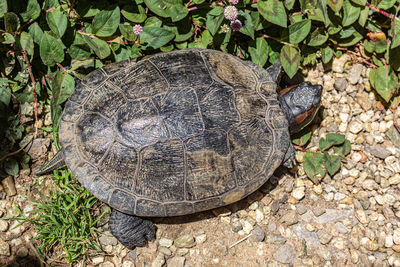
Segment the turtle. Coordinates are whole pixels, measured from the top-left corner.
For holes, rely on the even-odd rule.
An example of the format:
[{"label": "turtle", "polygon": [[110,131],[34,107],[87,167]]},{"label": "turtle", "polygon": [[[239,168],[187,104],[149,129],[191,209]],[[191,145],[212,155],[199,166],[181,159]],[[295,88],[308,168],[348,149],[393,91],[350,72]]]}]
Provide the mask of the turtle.
[{"label": "turtle", "polygon": [[279,166],[294,167],[295,150],[291,142],[291,134],[299,131],[313,120],[320,105],[322,87],[307,82],[279,91],[278,84],[281,74],[281,62],[277,61],[267,69],[224,52],[214,50],[192,48],[147,56],[135,62],[129,60],[107,65],[88,74],[78,85],[65,104],[59,127],[59,142],[63,148],[51,160],[35,173],[40,175],[66,165],[83,186],[112,208],[109,223],[111,232],[126,248],[144,246],[155,237],[155,228],[150,217],[163,217],[187,215],[224,206],[240,200],[256,190],[268,180]]}]

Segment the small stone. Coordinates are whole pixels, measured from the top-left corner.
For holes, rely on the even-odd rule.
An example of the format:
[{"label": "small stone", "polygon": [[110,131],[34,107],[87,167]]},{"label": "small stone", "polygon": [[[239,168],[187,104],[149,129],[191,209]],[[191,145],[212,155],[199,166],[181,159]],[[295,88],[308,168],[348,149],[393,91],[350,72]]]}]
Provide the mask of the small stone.
[{"label": "small stone", "polygon": [[334,199],[334,200],[339,201],[345,198],[347,196],[345,194],[338,192],[336,194],[335,192]]},{"label": "small stone", "polygon": [[100,264],[99,267],[115,267],[114,263],[107,261],[105,262]]},{"label": "small stone", "polygon": [[351,84],[357,84],[359,82],[363,68],[363,65],[359,64],[354,64],[356,65],[353,65],[348,74],[348,76],[347,78]]},{"label": "small stone", "polygon": [[251,232],[251,240],[255,242],[262,242],[265,238],[265,233],[263,229],[258,225],[257,224]]},{"label": "small stone", "polygon": [[167,267],[184,267],[185,259],[185,257],[174,257],[170,259],[167,264]]},{"label": "small stone", "polygon": [[367,146],[366,150],[371,154],[376,157],[382,159],[384,159],[390,156],[391,155],[391,151],[387,149],[384,145],[375,145],[371,146]]},{"label": "small stone", "polygon": [[350,115],[347,113],[339,113],[339,119],[344,123],[346,123],[348,120]]},{"label": "small stone", "polygon": [[98,256],[91,259],[91,260],[94,265],[99,265],[99,264],[104,262],[104,256]]},{"label": "small stone", "polygon": [[400,244],[400,228],[398,228],[394,230],[393,235],[393,240],[395,244]]},{"label": "small stone", "polygon": [[291,195],[297,200],[301,200],[305,195],[305,187],[298,187],[293,190]]},{"label": "small stone", "polygon": [[[220,221],[225,224],[228,224],[229,225],[231,221],[231,218],[228,216],[223,216],[225,217],[220,217]],[[250,212],[249,215],[250,216],[251,216]]]},{"label": "small stone", "polygon": [[334,226],[340,233],[345,234],[349,232],[349,231],[346,226],[342,223],[340,222],[336,222]]},{"label": "small stone", "polygon": [[307,207],[306,209],[305,205],[301,204],[297,204],[299,205],[296,205],[296,210],[299,215],[302,215],[307,212]]},{"label": "small stone", "polygon": [[[48,150],[48,148],[50,145],[50,139],[48,138],[34,138],[33,141],[26,146],[25,146],[23,150],[28,153],[29,156],[33,159],[37,159],[44,155]],[[23,147],[25,141],[21,141],[20,145],[22,145]]]},{"label": "small stone", "polygon": [[265,240],[266,243],[280,245],[286,243],[286,239],[283,236],[275,234],[270,234],[269,236],[268,234]]},{"label": "small stone", "polygon": [[318,207],[314,208],[313,212],[316,217],[318,217],[325,213],[326,211],[326,209],[320,206],[316,206]]},{"label": "small stone", "polygon": [[173,243],[173,240],[172,240],[165,238],[161,238],[159,241],[159,245],[165,247],[169,248]]},{"label": "small stone", "polygon": [[176,239],[175,238],[174,244],[176,247],[183,248],[181,247],[189,248],[194,246],[195,244],[195,240],[193,236],[189,235],[184,235],[180,237]]},{"label": "small stone", "polygon": [[363,189],[373,191],[371,190],[376,190],[380,187],[379,186],[375,181],[371,179],[369,179],[365,180],[362,184],[362,187]]},{"label": "small stone", "polygon": [[394,126],[391,126],[387,132],[386,133],[386,134],[389,138],[393,144],[399,148],[400,148],[400,134]]},{"label": "small stone", "polygon": [[25,247],[21,247],[16,251],[16,255],[21,258],[22,258],[27,256],[29,252],[28,248]]},{"label": "small stone", "polygon": [[390,205],[394,205],[395,201],[396,201],[396,197],[390,194],[386,194],[383,196],[385,203],[386,203]]},{"label": "small stone", "polygon": [[329,243],[331,241],[332,237],[333,236],[329,234],[326,230],[322,229],[317,232],[317,235],[319,239],[320,243],[324,245]]},{"label": "small stone", "polygon": [[156,257],[153,261],[152,263],[152,267],[162,267],[165,263],[165,257],[162,253],[158,253]]},{"label": "small stone", "polygon": [[331,241],[333,242],[331,242],[333,246],[339,250],[344,250],[346,246],[345,241],[342,237],[336,237]]},{"label": "small stone", "polygon": [[288,225],[292,225],[297,223],[298,222],[298,218],[296,212],[293,210],[291,210],[289,211],[281,217],[280,221]]},{"label": "small stone", "polygon": [[122,263],[122,267],[135,267],[135,264],[131,261],[127,260]]},{"label": "small stone", "polygon": [[351,123],[350,121],[349,127],[349,131],[354,134],[358,134],[363,128],[363,124],[357,121],[352,121]]},{"label": "small stone", "polygon": [[243,220],[242,222],[243,230],[246,234],[249,234],[253,229],[253,224],[251,223],[247,220]]},{"label": "small stone", "polygon": [[167,256],[171,256],[172,255],[172,251],[169,249],[165,247],[161,246],[159,246],[158,249],[159,252]]},{"label": "small stone", "polygon": [[379,245],[374,241],[368,239],[365,245],[363,246],[367,249],[371,251],[375,251],[379,249]]},{"label": "small stone", "polygon": [[256,201],[252,203],[249,207],[250,210],[256,210],[259,206],[257,201]]},{"label": "small stone", "polygon": [[385,238],[385,247],[389,248],[393,246],[394,245],[393,240],[393,236],[391,235],[387,235]]},{"label": "small stone", "polygon": [[2,180],[1,183],[5,191],[8,196],[13,196],[17,194],[17,192],[15,186],[14,180],[12,176],[8,176]]},{"label": "small stone", "polygon": [[258,209],[255,210],[255,214],[256,214],[255,218],[256,222],[260,223],[261,222],[263,221],[265,217],[264,218],[264,214],[262,210],[258,208]]},{"label": "small stone", "polygon": [[290,244],[286,244],[277,249],[273,255],[273,258],[277,261],[284,264],[290,264],[295,260],[297,255],[295,249]]},{"label": "small stone", "polygon": [[7,231],[8,227],[9,226],[7,221],[3,220],[0,220],[0,232],[4,232]]},{"label": "small stone", "polygon": [[366,224],[367,224],[369,220],[364,211],[365,210],[357,210],[355,213],[355,217],[361,222],[359,223]]},{"label": "small stone", "polygon": [[137,249],[136,248],[132,250],[128,253],[128,255],[131,259],[136,260],[137,254]]},{"label": "small stone", "polygon": [[347,79],[345,78],[339,78],[335,80],[334,84],[334,88],[339,91],[345,91],[347,87],[348,83]]},{"label": "small stone", "polygon": [[188,248],[179,248],[178,250],[177,248],[176,255],[179,256],[186,256],[184,255],[188,254],[189,250]]},{"label": "small stone", "polygon": [[270,221],[267,226],[268,232],[273,233],[271,232],[275,232],[277,228],[276,223],[274,221]]},{"label": "small stone", "polygon": [[243,227],[240,221],[235,221],[234,223],[233,221],[232,227],[232,231],[234,232],[238,232],[243,229]]},{"label": "small stone", "polygon": [[319,195],[323,193],[322,185],[320,184],[316,185],[313,186],[313,191],[317,194]]},{"label": "small stone", "polygon": [[0,240],[0,255],[5,256],[10,256],[11,254],[10,247],[8,243],[2,240]]},{"label": "small stone", "polygon": [[350,258],[352,262],[352,263],[356,264],[359,260],[359,256],[357,251],[353,249],[350,249]]},{"label": "small stone", "polygon": [[202,234],[200,235],[195,237],[196,244],[201,244],[205,242],[207,238],[206,234]]},{"label": "small stone", "polygon": [[344,54],[338,58],[335,57],[333,60],[332,65],[332,70],[335,72],[339,73],[343,73],[344,71],[344,67],[347,61],[348,62],[350,60],[350,56],[346,54]]},{"label": "small stone", "polygon": [[346,197],[338,202],[341,204],[351,205],[353,202],[353,198],[350,196],[346,196]]},{"label": "small stone", "polygon": [[370,204],[371,204],[369,199],[366,197],[364,197],[360,199],[360,201],[361,205],[364,210],[368,210],[370,206]]},{"label": "small stone", "polygon": [[99,238],[100,244],[103,246],[111,245],[114,246],[118,244],[118,240],[113,236],[101,235]]},{"label": "small stone", "polygon": [[395,174],[395,175],[388,179],[389,183],[389,184],[394,185],[399,184],[400,182],[400,174],[398,173]]},{"label": "small stone", "polygon": [[397,245],[393,245],[391,248],[396,252],[400,252],[400,244],[395,244]]}]

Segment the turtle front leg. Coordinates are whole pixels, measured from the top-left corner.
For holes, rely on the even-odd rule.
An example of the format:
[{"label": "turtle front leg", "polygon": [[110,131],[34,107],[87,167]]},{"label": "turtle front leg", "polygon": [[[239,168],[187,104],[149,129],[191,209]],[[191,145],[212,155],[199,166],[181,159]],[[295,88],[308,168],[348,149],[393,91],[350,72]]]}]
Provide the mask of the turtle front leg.
[{"label": "turtle front leg", "polygon": [[295,161],[295,155],[296,151],[291,142],[290,143],[290,144],[283,160],[283,165],[288,168],[290,169],[293,168],[296,162]]},{"label": "turtle front leg", "polygon": [[116,209],[112,209],[112,212],[109,220],[109,224],[111,232],[124,246],[130,249],[133,249],[138,246],[146,246],[147,242],[155,239],[155,227],[152,222],[133,215],[129,215],[118,211]]}]

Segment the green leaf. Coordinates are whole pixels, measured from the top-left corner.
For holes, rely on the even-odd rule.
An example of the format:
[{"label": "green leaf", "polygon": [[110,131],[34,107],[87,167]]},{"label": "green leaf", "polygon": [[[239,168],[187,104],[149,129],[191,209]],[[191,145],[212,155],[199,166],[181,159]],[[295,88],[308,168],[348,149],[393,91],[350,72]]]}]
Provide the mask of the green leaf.
[{"label": "green leaf", "polygon": [[351,149],[351,145],[350,141],[346,139],[343,144],[338,146],[334,146],[334,153],[335,153],[343,157],[344,157],[350,153]]},{"label": "green leaf", "polygon": [[64,53],[63,48],[64,46],[62,42],[58,39],[54,37],[47,32],[45,32],[42,37],[40,44],[40,56],[42,60],[45,65],[52,66],[56,63],[61,63],[64,59]]},{"label": "green leaf", "polygon": [[323,27],[319,27],[321,28],[316,28],[311,34],[308,41],[307,45],[312,46],[320,46],[326,42],[328,40],[329,36],[325,31]]},{"label": "green leaf", "polygon": [[29,54],[27,55],[33,56],[34,48],[34,46],[33,39],[29,33],[23,32],[22,32],[20,36],[20,44],[22,49],[25,50]]},{"label": "green leaf", "polygon": [[0,18],[2,18],[7,11],[8,10],[7,1],[8,0],[0,0]]},{"label": "green leaf", "polygon": [[375,6],[379,9],[381,9],[385,10],[389,9],[394,6],[397,0],[381,0],[377,1],[375,0],[373,1],[372,1]]},{"label": "green leaf", "polygon": [[311,20],[303,20],[301,21],[291,25],[286,29],[283,32],[282,40],[288,40],[290,43],[295,44],[299,43],[305,39],[309,33],[311,29]]},{"label": "green leaf", "polygon": [[361,6],[365,6],[365,5],[367,1],[368,0],[352,0],[352,2],[356,4]]},{"label": "green leaf", "polygon": [[396,20],[393,20],[392,22],[391,31],[391,35],[393,39],[392,42],[391,47],[392,49],[398,47],[400,44],[400,22]]},{"label": "green leaf", "polygon": [[39,45],[41,41],[43,35],[43,31],[42,30],[38,24],[39,23],[35,22],[29,27],[29,33],[32,37],[34,42]]},{"label": "green leaf", "polygon": [[194,34],[194,30],[192,24],[191,24],[189,19],[179,21],[174,25],[177,25],[172,27],[170,26],[165,25],[162,27],[174,33],[175,35],[174,42],[182,42],[187,40]]},{"label": "green leaf", "polygon": [[285,6],[287,10],[291,10],[296,2],[295,0],[285,0],[284,3]]},{"label": "green leaf", "polygon": [[106,41],[98,39],[92,38],[86,35],[80,35],[81,37],[86,43],[95,53],[100,59],[103,59],[109,56],[111,52],[111,51]]},{"label": "green leaf", "polygon": [[308,132],[304,134],[299,137],[293,139],[292,142],[297,145],[299,146],[303,146],[310,140],[311,136],[311,131],[308,131]]},{"label": "green leaf", "polygon": [[144,27],[161,27],[162,23],[162,22],[158,17],[155,16],[147,18],[144,24]]},{"label": "green leaf", "polygon": [[323,157],[321,153],[311,152],[307,152],[304,157],[304,160],[303,167],[307,175],[314,183],[318,183],[325,175],[326,173],[323,166],[324,166],[324,161]]},{"label": "green leaf", "polygon": [[210,45],[213,40],[213,38],[209,31],[208,30],[204,30],[201,37],[197,39],[197,42],[191,43],[189,43],[188,47],[191,48],[206,48]]},{"label": "green leaf", "polygon": [[135,6],[137,5],[125,5],[121,11],[121,12],[124,17],[132,22],[137,23],[141,23],[145,21],[147,17],[145,10],[141,5]]},{"label": "green leaf", "polygon": [[10,102],[11,98],[11,91],[9,86],[8,83],[4,82],[0,82],[0,102],[1,102],[6,106],[8,106]]},{"label": "green leaf", "polygon": [[11,34],[6,32],[0,32],[0,42],[3,44],[11,44],[15,43],[15,40],[14,35]]},{"label": "green leaf", "polygon": [[71,75],[64,72],[62,72],[58,71],[53,81],[52,91],[54,100],[54,104],[59,105],[66,101],[68,98],[73,92],[75,87],[75,83],[74,79]]},{"label": "green leaf", "polygon": [[20,22],[18,16],[14,13],[10,12],[4,14],[4,21],[6,32],[10,33],[14,33],[20,26]]},{"label": "green leaf", "polygon": [[160,48],[160,47],[165,45],[175,37],[175,34],[172,32],[163,28],[151,27],[144,27],[142,32],[140,36],[140,39],[141,43],[147,43],[147,46],[151,47],[154,49]]},{"label": "green leaf", "polygon": [[120,10],[118,6],[111,10],[104,10],[97,14],[94,18],[92,24],[93,34],[94,34],[100,37],[106,37],[111,36],[115,32],[118,27],[120,20]]},{"label": "green leaf", "polygon": [[339,41],[338,44],[339,45],[343,47],[347,47],[352,46],[359,42],[359,41],[363,39],[363,36],[359,33],[356,31],[349,37]]},{"label": "green leaf", "polygon": [[188,13],[188,9],[184,6],[182,4],[182,0],[145,0],[144,2],[150,10],[159,16],[167,18],[167,17],[171,17],[172,21],[175,22],[180,20],[184,18]]},{"label": "green leaf", "polygon": [[399,46],[394,49],[391,49],[389,52],[390,64],[395,71],[399,72],[400,70],[400,60],[396,60],[399,58],[400,58],[400,46]]},{"label": "green leaf", "polygon": [[398,85],[398,81],[396,75],[389,66],[382,66],[377,69],[372,69],[370,72],[369,77],[370,75],[371,84],[376,90],[379,95],[387,102],[390,100]]},{"label": "green leaf", "polygon": [[51,11],[52,12],[47,12],[46,17],[47,22],[49,27],[54,34],[60,38],[62,37],[66,30],[67,26],[67,18],[65,14],[58,8]]},{"label": "green leaf", "polygon": [[17,175],[19,171],[19,167],[18,162],[14,159],[10,158],[12,159],[7,159],[4,163],[4,168],[7,174],[10,175]]},{"label": "green leaf", "polygon": [[324,48],[321,48],[321,55],[323,63],[327,64],[332,58],[334,50],[330,47],[328,46]]},{"label": "green leaf", "polygon": [[349,0],[345,0],[343,4],[343,19],[342,23],[344,27],[351,25],[358,19],[360,14],[361,8],[359,7],[353,6],[351,2]]},{"label": "green leaf", "polygon": [[134,34],[132,26],[129,24],[120,24],[119,27],[119,29],[124,38],[129,41],[134,41],[136,38],[136,34]]},{"label": "green leaf", "polygon": [[339,145],[344,143],[345,139],[345,136],[341,134],[331,133],[330,133],[326,135],[326,138],[320,138],[319,143],[319,147],[321,151],[323,151],[327,150],[331,147],[335,145]]},{"label": "green leaf", "polygon": [[325,166],[329,174],[332,176],[340,169],[341,161],[339,156],[335,155],[330,156],[328,152],[324,152],[324,156]]},{"label": "green leaf", "polygon": [[386,40],[369,41],[365,40],[364,43],[365,50],[370,53],[373,53],[374,51],[378,53],[382,53],[386,51],[388,43],[387,45]]},{"label": "green leaf", "polygon": [[300,63],[300,52],[294,47],[287,45],[286,45],[281,49],[280,58],[283,68],[289,77],[292,78],[296,73],[299,67]]},{"label": "green leaf", "polygon": [[336,13],[340,11],[343,5],[343,0],[327,0],[327,3],[330,8]]},{"label": "green leaf", "polygon": [[262,37],[258,37],[253,43],[255,44],[255,48],[254,46],[249,46],[248,51],[251,57],[252,62],[260,66],[264,66],[268,59],[269,49],[269,47],[267,41]]},{"label": "green leaf", "polygon": [[34,20],[39,17],[41,9],[40,10],[40,6],[37,1],[38,0],[28,0],[26,11],[20,14],[24,22],[31,20],[29,19]]},{"label": "green leaf", "polygon": [[246,12],[244,12],[240,11],[239,14],[240,15],[244,17],[245,19],[243,26],[240,30],[240,32],[251,37],[253,40],[254,38],[254,36],[255,26],[253,22],[253,20],[249,12],[246,9]]},{"label": "green leaf", "polygon": [[257,2],[257,8],[258,10],[264,18],[265,19],[270,22],[285,28],[287,27],[287,18],[286,14],[285,9],[282,2],[278,0],[271,0],[261,1],[261,0]]},{"label": "green leaf", "polygon": [[367,6],[365,6],[361,9],[359,19],[358,18],[358,23],[363,27],[364,27],[368,18],[369,14],[369,7]]},{"label": "green leaf", "polygon": [[209,12],[207,14],[206,26],[212,35],[214,36],[219,28],[224,18],[224,13],[223,15],[224,9],[225,8],[218,6],[216,7],[215,7]]}]

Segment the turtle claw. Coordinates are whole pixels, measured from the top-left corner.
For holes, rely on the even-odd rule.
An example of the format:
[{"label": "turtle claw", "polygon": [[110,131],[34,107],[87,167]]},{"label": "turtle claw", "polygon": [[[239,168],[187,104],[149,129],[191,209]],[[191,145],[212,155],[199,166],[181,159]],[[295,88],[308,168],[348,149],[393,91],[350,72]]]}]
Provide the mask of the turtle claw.
[{"label": "turtle claw", "polygon": [[151,221],[142,219],[142,218],[132,215],[125,214],[113,209],[110,218],[109,222],[111,233],[119,240],[121,244],[130,249],[135,249],[133,248],[138,247],[146,246],[148,242],[155,239],[155,227]]}]

